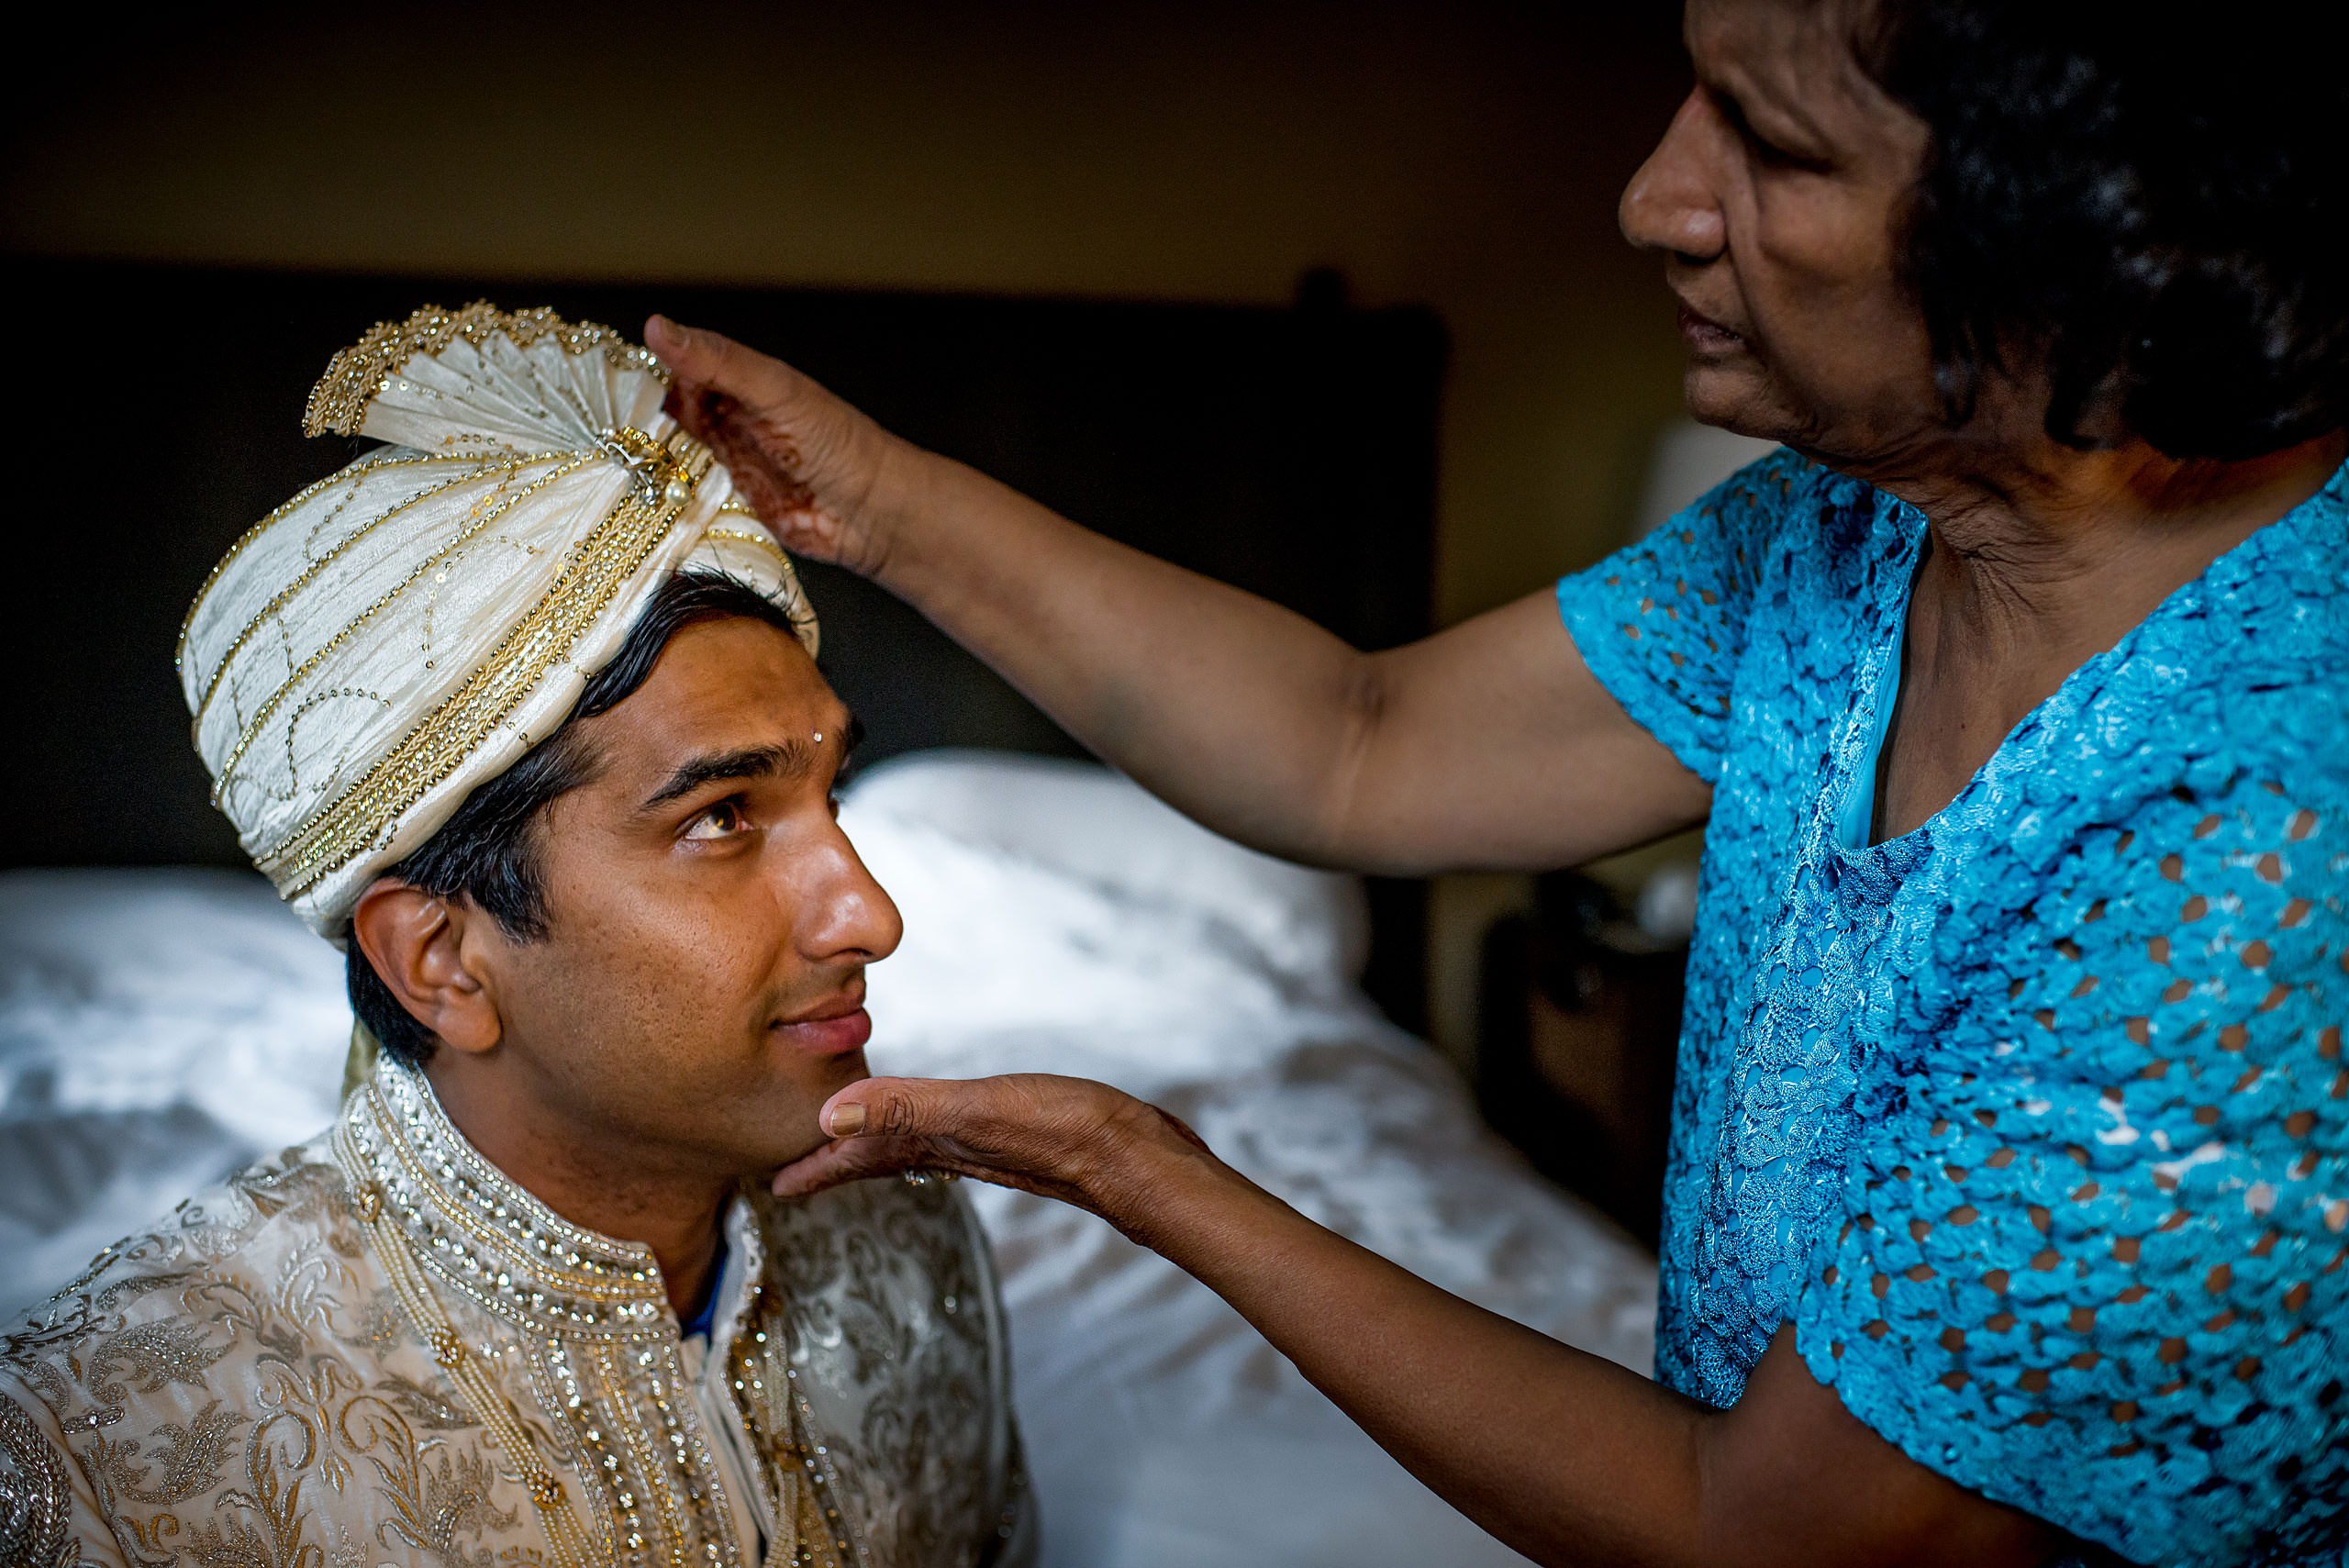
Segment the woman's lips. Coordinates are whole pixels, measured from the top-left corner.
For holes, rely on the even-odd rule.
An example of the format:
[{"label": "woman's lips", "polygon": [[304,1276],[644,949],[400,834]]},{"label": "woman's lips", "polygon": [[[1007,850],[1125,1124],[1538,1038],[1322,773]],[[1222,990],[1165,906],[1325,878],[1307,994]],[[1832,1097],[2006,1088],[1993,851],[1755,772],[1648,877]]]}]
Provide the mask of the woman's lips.
[{"label": "woman's lips", "polygon": [[1692,350],[1699,354],[1725,353],[1744,347],[1744,340],[1742,336],[1698,313],[1683,303],[1678,311],[1678,326],[1685,341]]},{"label": "woman's lips", "polygon": [[863,1048],[869,1040],[873,1029],[869,1014],[862,1006],[836,1016],[774,1024],[770,1027],[782,1040],[796,1049],[816,1055],[840,1055]]}]

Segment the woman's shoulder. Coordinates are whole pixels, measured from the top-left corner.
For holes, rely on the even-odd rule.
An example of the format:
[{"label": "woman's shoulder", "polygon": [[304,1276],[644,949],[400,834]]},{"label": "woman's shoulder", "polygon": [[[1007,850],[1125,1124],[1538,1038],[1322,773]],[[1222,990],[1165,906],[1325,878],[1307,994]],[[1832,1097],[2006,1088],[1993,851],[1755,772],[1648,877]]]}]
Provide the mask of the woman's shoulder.
[{"label": "woman's shoulder", "polygon": [[2349,690],[2338,677],[2349,651],[2349,466],[2344,466],[2319,494],[2215,561],[2205,573],[2174,597],[2165,646],[2206,649],[2218,655],[2204,662],[2209,673],[2230,683],[2253,701],[2312,701],[2338,724]]},{"label": "woman's shoulder", "polygon": [[1667,538],[1676,530],[1687,542],[1696,542],[1689,534],[1708,530],[1743,544],[1798,545],[1833,532],[1833,522],[1864,519],[1876,510],[1877,493],[1869,485],[1808,459],[1790,448],[1780,447],[1738,470],[1664,526]]},{"label": "woman's shoulder", "polygon": [[1783,445],[1737,470],[1706,498],[1717,507],[1748,512],[1759,517],[1780,517],[1805,510],[1823,499],[1830,487],[1865,487]]},{"label": "woman's shoulder", "polygon": [[[1796,721],[1786,710],[1822,701],[1864,637],[1892,611],[1921,525],[1869,487],[1781,448],[1745,466],[1645,536],[1557,585],[1559,606],[1582,659],[1631,717],[1703,778],[1713,780],[1746,727],[1756,724],[1778,732]],[[1740,708],[1740,691],[1755,699]]]},{"label": "woman's shoulder", "polygon": [[[1625,599],[1636,601],[1639,614],[1741,623],[1750,615],[1814,608],[1822,596],[1844,603],[1863,588],[1876,562],[1904,554],[1922,521],[1873,488],[1782,447],[1742,467],[1649,533],[1568,584],[1606,602],[1610,611]],[[1694,596],[1695,605],[1670,602]]]},{"label": "woman's shoulder", "polygon": [[2165,841],[2208,823],[2216,802],[2286,798],[2329,819],[2349,818],[2349,684],[2340,677],[2349,662],[2349,510],[2338,478],[2320,497],[2253,536],[2183,586],[2107,653],[2090,662],[2031,717],[1987,770],[1977,824],[2003,848],[2031,860],[2051,860],[2082,833],[2127,834]]},{"label": "woman's shoulder", "polygon": [[2132,739],[2140,766],[2115,770],[2117,782],[2135,784],[2127,793],[2149,803],[2167,793],[2210,793],[2231,779],[2248,778],[2336,809],[2349,807],[2349,497],[2339,477],[2324,493],[2229,552],[2176,593],[2119,649],[2112,675],[2084,707],[2073,749],[2086,755]]}]

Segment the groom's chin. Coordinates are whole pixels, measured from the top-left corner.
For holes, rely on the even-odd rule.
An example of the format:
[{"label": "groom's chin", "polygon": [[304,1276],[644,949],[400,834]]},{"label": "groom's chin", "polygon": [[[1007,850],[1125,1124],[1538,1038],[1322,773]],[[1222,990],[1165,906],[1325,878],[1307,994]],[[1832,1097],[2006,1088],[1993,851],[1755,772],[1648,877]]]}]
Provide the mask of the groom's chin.
[{"label": "groom's chin", "polygon": [[776,1107],[760,1140],[758,1180],[764,1182],[780,1169],[832,1141],[817,1120],[821,1108],[840,1090],[872,1076],[861,1049],[809,1064],[818,1070],[796,1073],[787,1105]]}]

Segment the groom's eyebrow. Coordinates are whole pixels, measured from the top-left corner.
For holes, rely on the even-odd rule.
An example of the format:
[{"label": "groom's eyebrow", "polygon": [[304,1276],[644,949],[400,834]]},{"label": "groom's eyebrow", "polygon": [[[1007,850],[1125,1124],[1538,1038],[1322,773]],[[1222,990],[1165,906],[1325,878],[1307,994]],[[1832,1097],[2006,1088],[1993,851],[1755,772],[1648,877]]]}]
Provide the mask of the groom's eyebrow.
[{"label": "groom's eyebrow", "polygon": [[795,741],[787,744],[750,747],[693,758],[679,765],[657,791],[646,799],[641,809],[649,812],[718,782],[770,778],[805,772],[813,762],[813,751],[807,743]]}]

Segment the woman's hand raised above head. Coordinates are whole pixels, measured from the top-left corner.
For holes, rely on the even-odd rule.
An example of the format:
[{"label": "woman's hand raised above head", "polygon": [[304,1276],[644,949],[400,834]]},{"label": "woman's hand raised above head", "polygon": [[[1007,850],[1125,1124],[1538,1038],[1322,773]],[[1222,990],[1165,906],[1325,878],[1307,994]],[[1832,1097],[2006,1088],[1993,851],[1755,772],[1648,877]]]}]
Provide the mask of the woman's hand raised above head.
[{"label": "woman's hand raised above head", "polygon": [[895,436],[791,367],[719,336],[652,317],[646,339],[674,372],[671,407],[728,465],[737,485],[785,548],[870,576],[993,668],[1089,749],[1208,828],[1275,856],[1386,874],[1572,864],[1631,847],[1704,818],[1711,788],[1629,715],[1582,659],[1547,589],[1402,649],[1363,653],[1301,615],[1094,534],[968,466]]},{"label": "woman's hand raised above head", "polygon": [[646,323],[645,342],[674,372],[668,411],[726,463],[736,486],[787,550],[872,576],[877,574],[887,557],[891,539],[890,481],[918,464],[922,454],[799,371],[710,330],[688,328],[656,314]]},{"label": "woman's hand raised above head", "polygon": [[1050,1196],[1099,1215],[1134,1236],[1132,1198],[1172,1162],[1204,1163],[1236,1181],[1191,1129],[1169,1114],[1103,1084],[1032,1073],[971,1080],[866,1079],[837,1092],[821,1109],[818,1121],[835,1140],[779,1171],[772,1184],[778,1196],[806,1196],[845,1182],[905,1172],[941,1171]]}]

